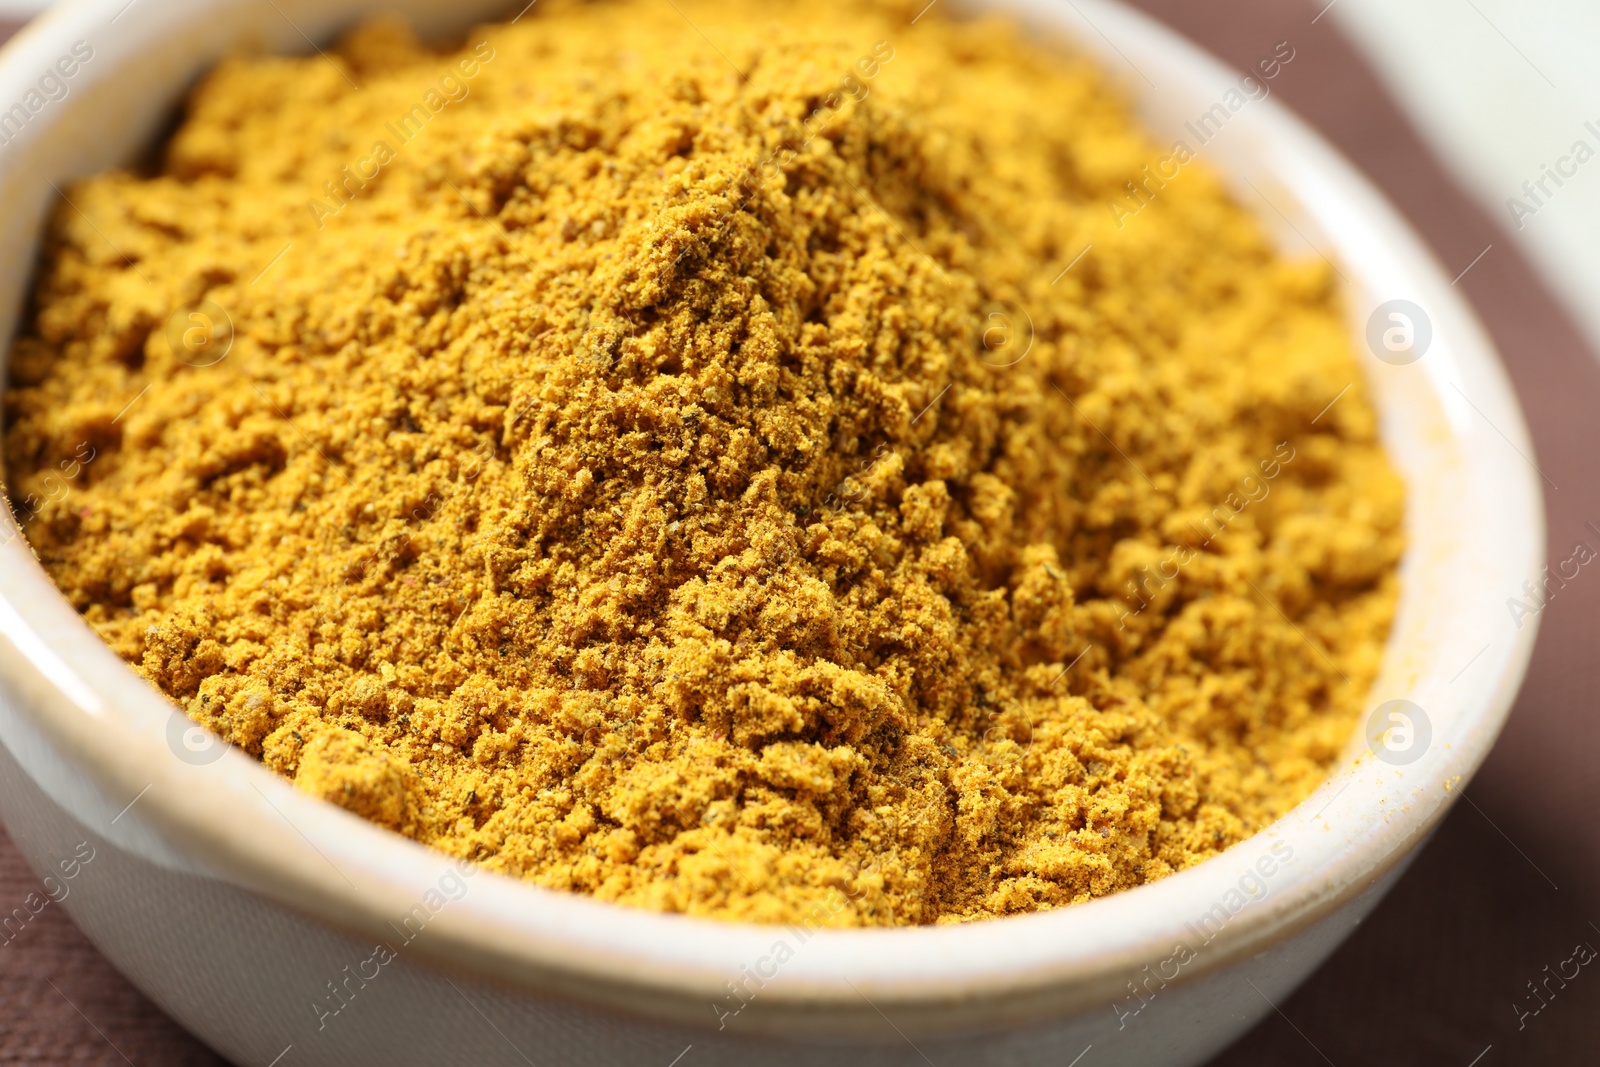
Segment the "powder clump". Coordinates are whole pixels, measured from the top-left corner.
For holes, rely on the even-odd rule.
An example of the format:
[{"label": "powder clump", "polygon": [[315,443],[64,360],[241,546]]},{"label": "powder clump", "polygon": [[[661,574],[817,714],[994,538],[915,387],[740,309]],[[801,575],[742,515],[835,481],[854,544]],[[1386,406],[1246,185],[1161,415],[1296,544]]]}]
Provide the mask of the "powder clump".
[{"label": "powder clump", "polygon": [[5,443],[14,511],[59,587],[118,651],[192,716],[309,791],[438,848],[537,883],[646,907],[752,921],[871,925],[956,921],[1067,905],[1150,881],[1210,857],[1263,827],[1313,789],[1354,732],[1393,614],[1404,499],[1381,448],[1326,263],[1287,261],[1199,160],[1131,216],[1114,208],[1148,162],[1164,155],[1091,65],[1035,45],[998,18],[964,22],[896,5],[807,0],[785,17],[733,0],[672,4],[546,0],[515,24],[474,30],[460,51],[425,48],[393,21],[362,26],[325,57],[230,59],[200,84],[155,173],[117,172],[74,184],[53,220],[30,323],[14,349]]}]

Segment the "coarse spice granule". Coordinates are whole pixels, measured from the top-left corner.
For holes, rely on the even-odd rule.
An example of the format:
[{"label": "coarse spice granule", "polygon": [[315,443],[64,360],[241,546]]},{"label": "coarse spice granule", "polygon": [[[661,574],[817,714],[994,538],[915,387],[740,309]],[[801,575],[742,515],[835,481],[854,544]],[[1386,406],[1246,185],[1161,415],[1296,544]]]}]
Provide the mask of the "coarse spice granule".
[{"label": "coarse spice granule", "polygon": [[804,0],[775,11],[734,0],[542,2],[513,25],[475,30],[459,50],[426,48],[391,20],[361,26],[326,56],[231,58],[203,81],[151,173],[117,172],[75,183],[52,220],[30,319],[13,351],[5,443],[12,503],[42,563],[93,627],[190,716],[308,791],[437,848],[537,883],[643,907],[750,921],[877,925],[957,921],[1067,905],[1147,882],[1211,857],[1266,825],[1315,788],[1352,735],[1380,662],[1396,599],[1404,495],[1382,449],[1327,263],[1287,261],[1199,158],[1129,215],[1113,207],[1168,145],[1154,143],[1098,70],[993,17],[964,21],[911,5]]}]

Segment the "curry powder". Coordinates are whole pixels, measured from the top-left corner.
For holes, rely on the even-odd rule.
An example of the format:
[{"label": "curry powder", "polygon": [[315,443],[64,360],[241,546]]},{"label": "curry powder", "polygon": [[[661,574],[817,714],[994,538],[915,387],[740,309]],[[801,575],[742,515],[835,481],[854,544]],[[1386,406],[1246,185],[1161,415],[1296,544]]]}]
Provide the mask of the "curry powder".
[{"label": "curry powder", "polygon": [[365,24],[324,57],[235,57],[203,80],[156,164],[72,184],[50,227],[31,317],[13,352],[6,441],[13,506],[44,566],[93,627],[190,716],[309,792],[456,856],[548,886],[644,907],[751,921],[875,925],[956,921],[1057,907],[1141,884],[1209,858],[1262,828],[1314,789],[1352,737],[1394,614],[1403,510],[1326,262],[1287,260],[1200,159],[1127,213],[1129,184],[1164,155],[1097,69],[995,17],[963,21],[901,5],[802,0],[784,17],[736,0],[544,2],[513,24],[476,30],[460,47],[425,47],[394,21]]}]

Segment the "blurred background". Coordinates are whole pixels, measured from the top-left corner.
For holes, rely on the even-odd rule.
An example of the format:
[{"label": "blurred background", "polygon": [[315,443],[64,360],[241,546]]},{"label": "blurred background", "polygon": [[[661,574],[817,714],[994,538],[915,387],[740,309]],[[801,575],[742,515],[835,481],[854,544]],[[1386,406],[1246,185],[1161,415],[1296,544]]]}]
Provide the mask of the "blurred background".
[{"label": "blurred background", "polygon": [[[1557,486],[1547,497],[1551,557],[1564,559],[1600,518],[1600,482],[1592,474],[1600,438],[1600,62],[1600,4],[1585,0],[1131,0],[1139,7],[1239,68],[1285,40],[1297,53],[1273,91],[1351,158],[1399,206],[1478,310],[1502,352],[1530,423],[1541,468]],[[1214,1065],[1568,1065],[1600,1062],[1600,974],[1551,979],[1563,960],[1595,957],[1600,938],[1600,718],[1590,712],[1600,687],[1600,578],[1572,581],[1548,606],[1526,685],[1501,742],[1432,842],[1373,916],[1311,980]],[[0,1063],[221,1064],[114,972],[58,908],[48,908],[19,935],[0,946]],[[0,834],[0,899],[22,899],[40,884]],[[47,3],[0,0],[0,40],[10,36]]]}]

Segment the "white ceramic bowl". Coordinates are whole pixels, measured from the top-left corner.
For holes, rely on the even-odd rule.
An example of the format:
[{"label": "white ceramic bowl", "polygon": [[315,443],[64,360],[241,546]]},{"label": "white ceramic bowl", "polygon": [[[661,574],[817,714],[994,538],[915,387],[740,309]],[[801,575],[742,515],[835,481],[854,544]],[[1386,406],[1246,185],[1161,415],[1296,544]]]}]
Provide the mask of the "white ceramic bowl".
[{"label": "white ceramic bowl", "polygon": [[[185,720],[97,639],[36,565],[7,515],[0,550],[0,809],[14,839],[94,943],[165,1010],[237,1064],[560,1063],[769,1064],[1076,1064],[1192,1065],[1208,1058],[1289,993],[1376,904],[1493,744],[1527,663],[1535,626],[1515,627],[1504,602],[1540,571],[1543,540],[1539,477],[1514,396],[1479,325],[1404,223],[1351,168],[1272,99],[1248,102],[1201,152],[1293,247],[1309,240],[1347,275],[1354,335],[1384,300],[1409,299],[1431,320],[1432,346],[1408,367],[1364,357],[1390,450],[1408,483],[1410,544],[1390,656],[1372,700],[1407,699],[1426,711],[1432,738],[1405,764],[1374,759],[1359,736],[1334,779],[1282,821],[1221,857],[1150,886],[1066,910],[955,927],[810,932],[657,915],[550,892],[485,872],[457,872],[439,855],[299,793],[238,752],[178,759]],[[425,30],[460,29],[505,7],[477,0],[76,0],[53,10],[0,53],[0,109],[26,101],[42,75],[79,40],[93,49],[62,99],[45,101],[0,151],[0,336],[12,335],[53,184],[123,162],[149,142],[193,76],[244,40],[299,52],[371,10],[404,10]],[[1239,77],[1145,18],[1101,0],[1024,0],[1025,15],[1065,31],[1125,78],[1152,127],[1174,133],[1218,102]]]}]

